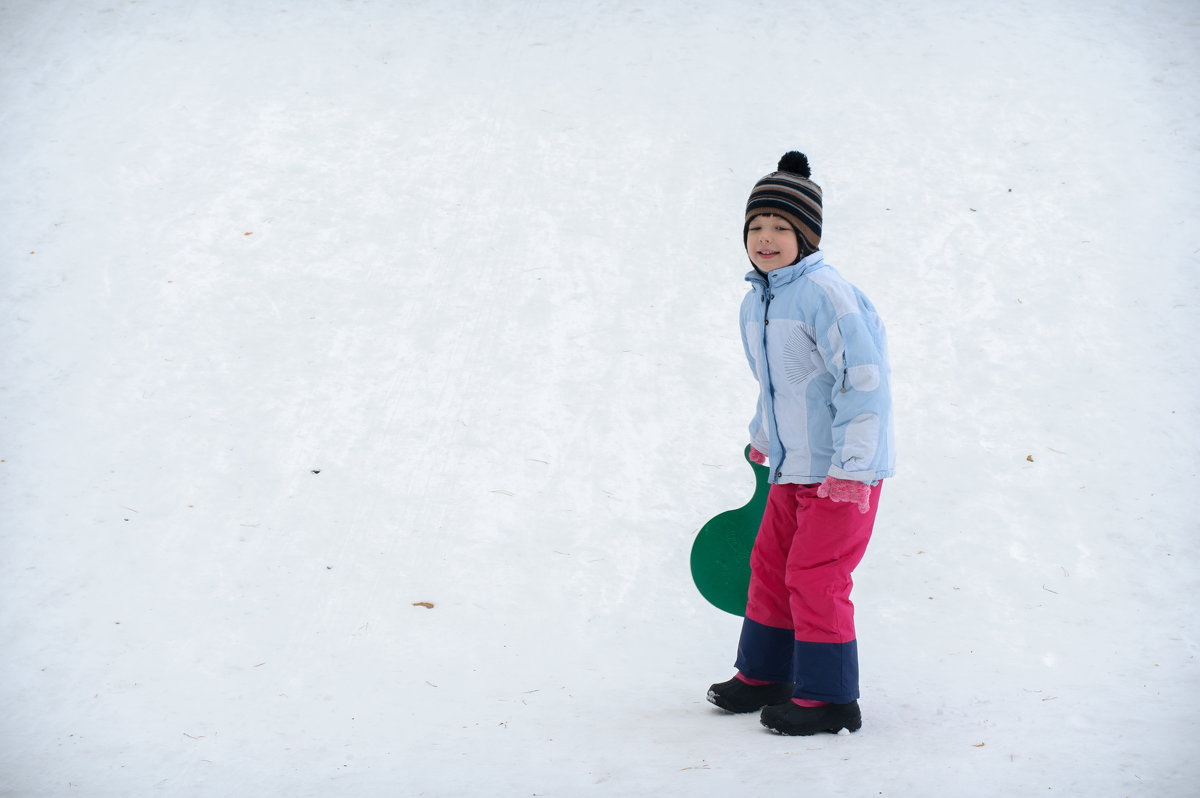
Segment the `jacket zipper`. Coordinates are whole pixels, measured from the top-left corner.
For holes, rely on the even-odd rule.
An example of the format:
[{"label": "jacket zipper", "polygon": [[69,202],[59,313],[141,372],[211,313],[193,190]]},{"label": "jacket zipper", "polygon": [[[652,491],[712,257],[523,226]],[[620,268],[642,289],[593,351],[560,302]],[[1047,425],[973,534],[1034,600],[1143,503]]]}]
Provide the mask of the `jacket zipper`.
[{"label": "jacket zipper", "polygon": [[[766,364],[767,356],[766,326],[769,326],[769,311],[770,303],[773,298],[772,287],[768,279],[763,287],[764,319],[763,344],[763,352],[764,364]],[[781,478],[782,472],[781,463],[776,465],[774,477],[776,482]],[[768,384],[764,390],[771,390],[770,385],[770,374],[768,368]],[[775,428],[778,429],[778,420],[772,419],[775,423]],[[772,413],[774,413],[774,405],[772,402]],[[779,444],[782,451],[782,440]]]}]

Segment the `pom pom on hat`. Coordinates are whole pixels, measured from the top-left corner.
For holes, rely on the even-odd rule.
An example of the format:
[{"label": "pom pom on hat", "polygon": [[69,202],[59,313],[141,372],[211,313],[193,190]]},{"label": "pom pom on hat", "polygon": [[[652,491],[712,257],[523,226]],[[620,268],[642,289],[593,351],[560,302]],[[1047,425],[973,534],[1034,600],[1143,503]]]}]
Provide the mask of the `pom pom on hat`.
[{"label": "pom pom on hat", "polygon": [[806,155],[797,151],[788,151],[779,161],[777,171],[765,176],[756,183],[747,202],[742,242],[746,242],[750,223],[754,217],[762,215],[774,215],[783,218],[796,230],[800,246],[800,257],[804,257],[819,249],[822,225],[822,191],[820,186],[811,181],[811,169]]},{"label": "pom pom on hat", "polygon": [[789,151],[780,160],[778,164],[777,170],[781,172],[786,172],[798,175],[803,178],[807,178],[811,177],[811,172],[809,163],[806,155],[797,151]]}]

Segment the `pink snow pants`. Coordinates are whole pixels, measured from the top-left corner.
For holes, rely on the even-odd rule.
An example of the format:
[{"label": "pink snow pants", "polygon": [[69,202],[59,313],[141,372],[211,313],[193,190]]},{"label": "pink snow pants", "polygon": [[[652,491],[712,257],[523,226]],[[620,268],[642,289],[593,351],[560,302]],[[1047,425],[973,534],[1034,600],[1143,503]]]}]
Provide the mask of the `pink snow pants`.
[{"label": "pink snow pants", "polygon": [[853,571],[862,560],[872,532],[882,485],[872,487],[869,512],[861,514],[856,505],[816,497],[818,485],[775,484],[770,489],[764,516],[751,556],[752,573],[737,662],[738,671],[751,678],[773,682],[795,682],[795,697],[843,704],[858,698],[858,663],[853,604],[850,599]]}]

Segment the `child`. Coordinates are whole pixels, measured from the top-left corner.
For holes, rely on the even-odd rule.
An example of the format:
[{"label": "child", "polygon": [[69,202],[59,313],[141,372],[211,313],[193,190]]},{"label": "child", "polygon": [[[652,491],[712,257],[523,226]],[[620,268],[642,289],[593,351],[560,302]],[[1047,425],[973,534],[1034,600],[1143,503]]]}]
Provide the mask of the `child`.
[{"label": "child", "polygon": [[852,573],[865,552],[872,530],[883,478],[894,474],[892,419],[885,329],[870,301],[827,263],[821,250],[822,190],[810,178],[807,156],[791,151],[780,160],[777,171],[762,178],[752,189],[745,212],[744,243],[754,269],[745,277],[752,287],[740,306],[743,346],[760,389],[757,409],[750,427],[753,460],[770,465],[770,493],[751,559],[752,576],[736,662],[736,677],[710,687],[708,700],[733,714],[762,710],[761,723],[781,734],[800,735],[860,729],[857,647],[851,599]]}]

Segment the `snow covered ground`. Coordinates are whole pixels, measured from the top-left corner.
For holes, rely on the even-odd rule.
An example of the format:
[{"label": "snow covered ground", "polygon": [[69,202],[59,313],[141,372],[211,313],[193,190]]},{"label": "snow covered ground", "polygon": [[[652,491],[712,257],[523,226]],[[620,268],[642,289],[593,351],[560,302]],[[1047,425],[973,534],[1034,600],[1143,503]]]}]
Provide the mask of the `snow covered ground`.
[{"label": "snow covered ground", "polygon": [[[0,796],[422,796],[507,795],[1188,796],[1197,790],[1200,405],[1200,9],[1195,2],[671,2],[369,2],[365,0],[5,0],[0,10]],[[754,394],[735,324],[747,263],[738,238],[748,188],[789,148],[807,151],[826,196],[826,257],[873,298],[890,326],[901,473],[886,485],[875,538],[856,579],[865,726],[859,734],[785,739],[709,706],[704,690],[731,674],[739,620],[705,605],[689,580],[689,545],[705,520],[748,499],[754,481],[741,456]]]}]

